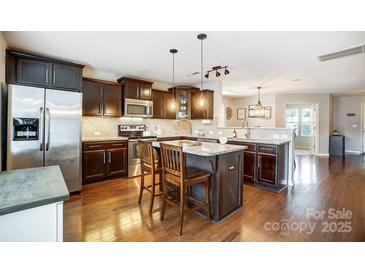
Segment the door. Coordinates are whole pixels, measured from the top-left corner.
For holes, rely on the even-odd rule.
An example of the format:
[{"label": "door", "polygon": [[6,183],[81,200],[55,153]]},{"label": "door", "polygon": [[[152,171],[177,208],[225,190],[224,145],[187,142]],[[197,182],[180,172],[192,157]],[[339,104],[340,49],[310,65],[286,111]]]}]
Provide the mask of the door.
[{"label": "door", "polygon": [[246,151],[244,153],[244,162],[243,160],[244,166],[244,179],[247,181],[253,182],[255,178],[254,178],[256,162],[256,152]]},{"label": "door", "polygon": [[161,119],[164,118],[164,91],[157,90],[153,90],[152,92],[153,110],[153,118],[157,119]]},{"label": "door", "polygon": [[132,81],[126,80],[124,84],[123,89],[124,97],[127,98],[135,99],[139,99],[139,83],[135,81]]},{"label": "door", "polygon": [[106,150],[94,150],[92,151],[84,151],[83,154],[83,181],[85,182],[99,180],[106,178],[107,176]]},{"label": "door", "polygon": [[127,148],[118,148],[114,149],[109,149],[108,152],[108,174],[109,176],[122,175],[127,173]]},{"label": "door", "polygon": [[151,84],[140,83],[139,86],[139,98],[141,99],[148,100],[152,100],[152,88]]},{"label": "door", "polygon": [[169,119],[176,119],[176,109],[173,109],[171,106],[171,104],[174,98],[172,93],[168,92],[165,92],[164,95],[164,118]]},{"label": "door", "polygon": [[53,64],[52,85],[53,87],[60,88],[78,90],[82,89],[81,88],[81,68],[59,64]]},{"label": "door", "polygon": [[43,61],[34,60],[25,58],[18,58],[17,61],[17,80],[16,78],[17,83],[25,84],[29,84],[45,86],[49,86],[51,82],[51,63]]},{"label": "door", "polygon": [[361,128],[362,144],[362,152],[364,155],[365,151],[365,104],[363,104],[365,103],[361,104],[361,114],[362,112],[361,119]]},{"label": "door", "polygon": [[107,84],[103,84],[103,115],[106,116],[111,116],[120,117],[121,115],[121,105],[122,99],[121,86],[119,85]]},{"label": "door", "polygon": [[103,91],[103,85],[100,83],[84,79],[83,82],[83,86],[82,90],[83,96],[83,102],[82,107],[84,116],[101,116],[102,114]]},{"label": "door", "polygon": [[269,184],[274,185],[276,184],[276,155],[258,153],[258,157],[257,176],[257,180],[260,182]]},{"label": "door", "polygon": [[[7,170],[35,167],[39,167],[43,166],[43,152],[44,148],[43,144],[44,130],[44,97],[45,89],[39,88],[16,85],[8,85],[8,116],[7,159]],[[34,138],[23,139],[17,137],[24,137],[28,130],[16,132],[16,124],[26,123],[26,119],[33,119],[36,125],[35,134]]]},{"label": "door", "polygon": [[70,192],[78,191],[81,190],[80,171],[80,156],[81,134],[81,93],[47,89],[46,92],[45,115],[45,166],[55,165],[59,165],[67,185]]}]

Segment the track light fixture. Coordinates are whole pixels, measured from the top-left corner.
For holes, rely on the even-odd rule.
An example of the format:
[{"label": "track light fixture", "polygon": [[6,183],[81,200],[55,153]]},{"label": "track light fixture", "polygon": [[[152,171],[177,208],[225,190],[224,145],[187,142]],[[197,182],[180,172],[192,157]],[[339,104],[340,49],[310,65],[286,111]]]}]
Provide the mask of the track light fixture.
[{"label": "track light fixture", "polygon": [[224,69],[224,75],[228,75],[230,72],[227,68],[229,67],[227,66],[214,66],[216,67],[212,67],[212,69],[206,72],[208,73],[205,74],[205,78],[207,78],[208,80],[210,72],[214,72],[215,70],[216,74],[215,72],[216,77],[222,76],[220,75],[222,74],[218,71]]}]

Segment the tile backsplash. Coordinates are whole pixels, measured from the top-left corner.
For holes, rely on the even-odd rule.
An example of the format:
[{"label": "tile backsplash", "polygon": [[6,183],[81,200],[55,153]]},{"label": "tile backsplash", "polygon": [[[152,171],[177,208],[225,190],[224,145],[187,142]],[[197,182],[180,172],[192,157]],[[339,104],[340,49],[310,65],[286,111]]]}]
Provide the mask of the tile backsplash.
[{"label": "tile backsplash", "polygon": [[159,128],[162,135],[166,136],[169,135],[190,135],[192,132],[192,125],[191,121],[166,120],[162,119],[152,119],[134,118],[122,117],[118,118],[106,117],[91,117],[84,116],[82,119],[82,136],[85,137],[101,136],[106,136],[110,137],[118,135],[118,124],[145,124],[152,135],[155,135]]}]

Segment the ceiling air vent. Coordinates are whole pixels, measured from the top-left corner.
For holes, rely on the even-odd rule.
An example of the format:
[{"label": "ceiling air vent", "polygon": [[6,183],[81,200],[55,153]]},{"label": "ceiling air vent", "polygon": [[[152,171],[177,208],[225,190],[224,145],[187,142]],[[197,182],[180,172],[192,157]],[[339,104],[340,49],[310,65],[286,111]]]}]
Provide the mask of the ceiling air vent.
[{"label": "ceiling air vent", "polygon": [[319,61],[322,62],[340,58],[358,54],[365,53],[365,45],[362,45],[354,47],[348,49],[342,50],[335,52],[318,56]]}]

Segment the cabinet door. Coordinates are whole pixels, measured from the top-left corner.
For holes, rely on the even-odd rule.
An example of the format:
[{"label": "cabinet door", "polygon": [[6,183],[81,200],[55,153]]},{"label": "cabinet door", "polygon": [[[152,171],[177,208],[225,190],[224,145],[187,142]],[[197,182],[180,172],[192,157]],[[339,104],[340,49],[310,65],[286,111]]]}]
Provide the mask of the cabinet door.
[{"label": "cabinet door", "polygon": [[103,179],[107,177],[107,164],[106,160],[107,154],[106,156],[107,151],[105,150],[95,150],[93,151],[84,151],[83,154],[83,168],[82,172],[83,176],[83,182],[86,182],[99,180]]},{"label": "cabinet door", "polygon": [[123,94],[124,98],[140,99],[139,98],[139,84],[137,81],[133,81],[127,80],[124,82],[123,89]]},{"label": "cabinet door", "polygon": [[[192,92],[191,97],[191,119],[213,119],[214,101],[213,91],[207,90],[205,90],[201,93],[200,91]],[[206,104],[202,106],[200,103],[201,101],[201,97],[202,95],[205,103]]]},{"label": "cabinet door", "polygon": [[26,84],[45,86],[49,86],[51,82],[51,63],[43,61],[34,60],[25,58],[17,58],[17,75],[16,79],[17,83]]},{"label": "cabinet door", "polygon": [[127,148],[125,147],[125,148],[108,149],[108,174],[109,176],[124,175],[127,173]]},{"label": "cabinet door", "polygon": [[83,94],[83,105],[82,107],[84,116],[101,116],[102,114],[103,91],[103,84],[92,81],[86,80],[84,78],[83,82],[83,86],[82,90]]},{"label": "cabinet door", "polygon": [[174,98],[173,99],[173,94],[169,92],[165,92],[164,95],[164,118],[169,119],[176,119],[176,109],[172,109],[171,107],[171,103]]},{"label": "cabinet door", "polygon": [[60,64],[53,64],[52,85],[52,86],[56,88],[60,88],[76,90],[81,90],[81,86],[82,76],[81,68]]},{"label": "cabinet door", "polygon": [[164,91],[156,90],[152,90],[153,111],[153,118],[157,119],[161,119],[164,118]]},{"label": "cabinet door", "polygon": [[254,178],[255,173],[256,159],[256,154],[255,152],[245,151],[244,154],[244,180],[247,181],[253,182],[255,178]]},{"label": "cabinet door", "polygon": [[105,116],[109,116],[120,117],[121,115],[121,108],[122,98],[121,87],[120,85],[110,84],[103,84],[103,115]]},{"label": "cabinet door", "polygon": [[139,86],[139,98],[145,100],[152,100],[152,85],[150,84],[140,83]]},{"label": "cabinet door", "polygon": [[258,157],[257,158],[258,162],[257,169],[257,181],[260,182],[268,184],[275,185],[276,183],[276,176],[277,156],[275,155],[258,153]]}]

